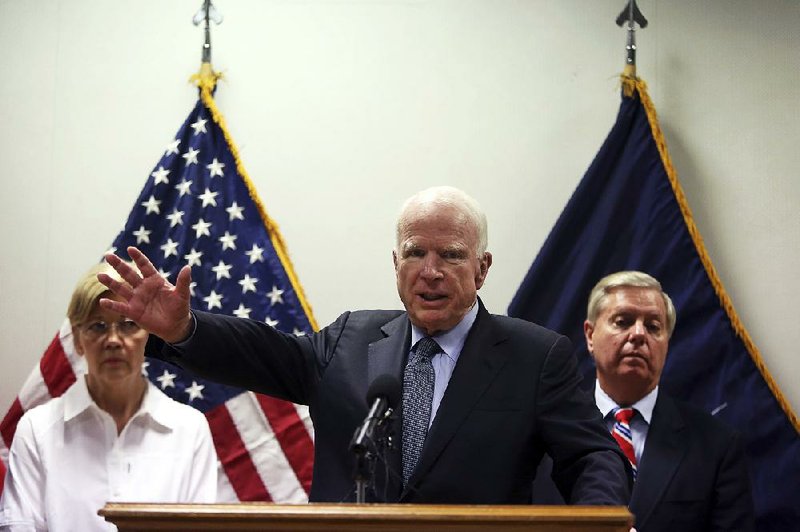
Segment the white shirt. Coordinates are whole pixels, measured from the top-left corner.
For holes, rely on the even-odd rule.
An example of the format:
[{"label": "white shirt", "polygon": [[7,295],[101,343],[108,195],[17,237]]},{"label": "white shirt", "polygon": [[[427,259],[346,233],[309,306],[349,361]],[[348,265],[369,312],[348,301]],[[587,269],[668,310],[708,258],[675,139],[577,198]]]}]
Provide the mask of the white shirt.
[{"label": "white shirt", "polygon": [[20,420],[10,449],[8,472],[0,505],[0,531],[112,531],[117,529],[96,513],[107,502],[214,502],[217,485],[216,455],[207,421],[202,413],[169,398],[149,382],[140,408],[118,435],[114,419],[94,403],[87,389],[85,378],[80,377],[65,394],[27,412]]},{"label": "white shirt", "polygon": [[[637,464],[641,464],[641,459],[645,446],[647,435],[658,393],[658,385],[653,390],[637,402],[629,406],[635,409],[637,413],[630,421],[633,445]],[[615,421],[613,413],[615,409],[620,408],[613,399],[612,400],[600,386],[599,382],[596,382],[595,393],[595,397],[596,403],[606,422],[609,432],[611,432]]]},{"label": "white shirt", "polygon": [[[434,419],[468,334],[477,316],[478,306],[477,301],[455,327],[444,333],[438,334],[432,337],[443,350],[430,359],[433,366],[435,375],[434,392],[432,400],[431,414],[429,424],[429,429]],[[421,330],[412,324],[411,346],[412,350],[419,340],[426,336]]]}]

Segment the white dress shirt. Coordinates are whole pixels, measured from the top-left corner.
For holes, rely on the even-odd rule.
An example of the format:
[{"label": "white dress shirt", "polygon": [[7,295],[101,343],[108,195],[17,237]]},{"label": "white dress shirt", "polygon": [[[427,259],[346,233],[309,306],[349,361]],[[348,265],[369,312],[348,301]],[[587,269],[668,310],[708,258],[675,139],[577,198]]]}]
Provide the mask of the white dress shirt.
[{"label": "white dress shirt", "polygon": [[[637,402],[629,406],[635,409],[637,413],[630,421],[633,445],[637,464],[641,464],[641,459],[645,446],[647,435],[658,393],[658,385],[651,392]],[[621,408],[614,400],[610,398],[596,380],[595,395],[596,404],[602,414],[607,425],[609,432],[611,432],[615,421],[613,413],[617,408]]]},{"label": "white dress shirt", "polygon": [[[432,400],[431,414],[429,424],[429,429],[432,424],[468,334],[477,316],[478,306],[477,301],[457,325],[448,331],[432,337],[443,350],[431,358],[435,376],[434,392]],[[419,340],[426,336],[421,330],[412,324],[411,346],[412,350]]]},{"label": "white dress shirt", "polygon": [[117,529],[96,513],[107,502],[214,502],[217,486],[217,460],[208,424],[203,413],[169,398],[149,381],[141,406],[119,434],[113,418],[94,403],[81,375],[65,394],[27,412],[19,422],[10,451],[8,472],[0,505],[0,531],[112,531]]}]

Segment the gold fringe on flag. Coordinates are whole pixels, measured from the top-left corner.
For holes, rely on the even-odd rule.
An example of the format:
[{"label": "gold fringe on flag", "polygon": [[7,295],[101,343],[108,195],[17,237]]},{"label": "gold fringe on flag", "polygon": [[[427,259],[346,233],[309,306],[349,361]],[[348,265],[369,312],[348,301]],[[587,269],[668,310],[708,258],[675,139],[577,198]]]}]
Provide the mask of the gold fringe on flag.
[{"label": "gold fringe on flag", "polygon": [[800,422],[766,366],[760,353],[736,312],[731,299],[725,290],[723,285],[711,260],[694,220],[683,190],[677,178],[677,174],[672,164],[663,134],[659,125],[654,105],[648,93],[646,83],[635,75],[635,70],[621,74],[623,94],[627,97],[633,97],[634,92],[638,92],[643,106],[646,112],[653,136],[662,161],[685,222],[701,261],[723,308],[728,316],[734,331],[744,344],[749,354],[771,391],[797,432],[800,433]]},{"label": "gold fringe on flag", "polygon": [[249,193],[257,208],[279,258],[313,330],[318,332],[319,328],[287,252],[287,248],[277,225],[267,213],[265,208],[258,195],[254,185],[243,165],[237,148],[227,128],[224,118],[216,105],[212,94],[218,80],[222,78],[221,74],[214,71],[210,63],[202,63],[200,70],[197,74],[192,75],[190,79],[200,90],[200,96],[203,102],[210,112],[214,121],[220,128],[235,160],[237,170],[245,184]]}]

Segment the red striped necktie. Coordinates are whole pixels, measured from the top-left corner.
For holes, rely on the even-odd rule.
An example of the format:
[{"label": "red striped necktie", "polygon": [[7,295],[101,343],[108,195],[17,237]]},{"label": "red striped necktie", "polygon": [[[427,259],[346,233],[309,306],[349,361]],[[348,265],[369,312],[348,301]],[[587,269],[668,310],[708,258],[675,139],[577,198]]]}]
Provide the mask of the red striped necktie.
[{"label": "red striped necktie", "polygon": [[637,471],[637,463],[632,438],[632,434],[630,425],[630,421],[637,412],[632,408],[618,408],[614,413],[615,422],[612,431],[612,435],[631,464],[633,472],[633,478],[636,479]]}]

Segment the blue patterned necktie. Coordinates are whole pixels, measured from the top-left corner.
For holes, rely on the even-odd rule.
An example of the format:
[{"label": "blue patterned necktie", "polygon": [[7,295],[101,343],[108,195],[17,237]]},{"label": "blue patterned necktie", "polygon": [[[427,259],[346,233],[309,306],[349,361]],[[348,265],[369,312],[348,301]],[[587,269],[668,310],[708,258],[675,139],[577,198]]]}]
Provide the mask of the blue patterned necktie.
[{"label": "blue patterned necktie", "polygon": [[410,356],[404,372],[403,389],[403,409],[402,458],[403,480],[405,486],[414,471],[426,437],[430,421],[434,388],[435,376],[431,360],[433,356],[442,351],[436,341],[429,337],[424,337],[417,344]]}]

